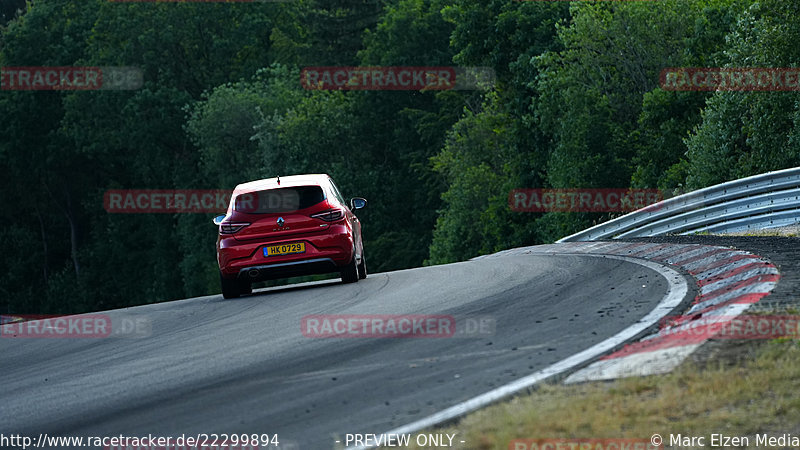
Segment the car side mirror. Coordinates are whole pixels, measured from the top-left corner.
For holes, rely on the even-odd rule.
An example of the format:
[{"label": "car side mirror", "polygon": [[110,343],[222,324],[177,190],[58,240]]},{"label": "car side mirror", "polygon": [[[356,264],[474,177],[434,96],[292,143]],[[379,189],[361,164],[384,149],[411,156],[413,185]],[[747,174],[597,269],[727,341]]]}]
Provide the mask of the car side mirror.
[{"label": "car side mirror", "polygon": [[213,222],[214,224],[219,226],[222,222],[226,216],[226,215],[222,214],[224,215],[219,215],[215,217],[214,216]]},{"label": "car side mirror", "polygon": [[350,203],[351,209],[356,210],[364,208],[367,204],[367,200],[363,198],[357,197],[350,199]]}]

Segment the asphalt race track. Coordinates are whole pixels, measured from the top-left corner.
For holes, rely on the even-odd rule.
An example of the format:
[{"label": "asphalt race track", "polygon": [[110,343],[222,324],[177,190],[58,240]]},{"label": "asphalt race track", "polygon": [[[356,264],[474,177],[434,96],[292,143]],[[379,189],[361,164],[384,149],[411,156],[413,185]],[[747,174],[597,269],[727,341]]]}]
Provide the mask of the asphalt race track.
[{"label": "asphalt race track", "polygon": [[[0,381],[3,387],[1,431],[31,436],[47,433],[51,436],[176,436],[203,433],[277,433],[281,442],[302,449],[330,449],[348,433],[381,433],[421,418],[543,368],[614,335],[647,314],[667,292],[666,280],[654,271],[630,262],[589,256],[539,256],[529,255],[482,259],[455,264],[376,274],[347,286],[337,280],[268,290],[235,300],[211,296],[107,312],[114,320],[132,316],[146,319],[152,333],[146,337],[115,337],[92,339],[0,338]],[[428,338],[308,338],[301,333],[301,318],[320,314],[429,314],[453,316],[459,326],[482,319],[495,322],[492,330],[476,337]]]}]

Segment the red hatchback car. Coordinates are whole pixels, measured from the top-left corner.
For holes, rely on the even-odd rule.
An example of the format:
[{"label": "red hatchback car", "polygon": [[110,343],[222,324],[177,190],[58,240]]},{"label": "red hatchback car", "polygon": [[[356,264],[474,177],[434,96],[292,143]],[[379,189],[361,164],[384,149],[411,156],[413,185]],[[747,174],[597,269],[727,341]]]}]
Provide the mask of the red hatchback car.
[{"label": "red hatchback car", "polygon": [[367,277],[360,222],[353,211],[366,207],[366,200],[358,197],[346,202],[331,178],[325,174],[309,174],[266,179],[240,184],[235,188],[226,214],[215,217],[214,222],[218,227],[217,256],[224,299],[252,293],[252,282],[303,275],[339,272],[344,283],[356,282]]}]

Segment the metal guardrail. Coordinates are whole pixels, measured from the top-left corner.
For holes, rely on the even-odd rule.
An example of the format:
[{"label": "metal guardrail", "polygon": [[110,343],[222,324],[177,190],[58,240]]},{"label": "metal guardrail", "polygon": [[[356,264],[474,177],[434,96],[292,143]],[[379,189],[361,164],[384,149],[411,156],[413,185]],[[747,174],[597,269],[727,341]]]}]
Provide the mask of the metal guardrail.
[{"label": "metal guardrail", "polygon": [[557,242],[567,242],[654,236],[666,234],[689,234],[699,232],[735,232],[800,224],[800,166],[753,176],[716,185],[673,197],[561,239]]}]

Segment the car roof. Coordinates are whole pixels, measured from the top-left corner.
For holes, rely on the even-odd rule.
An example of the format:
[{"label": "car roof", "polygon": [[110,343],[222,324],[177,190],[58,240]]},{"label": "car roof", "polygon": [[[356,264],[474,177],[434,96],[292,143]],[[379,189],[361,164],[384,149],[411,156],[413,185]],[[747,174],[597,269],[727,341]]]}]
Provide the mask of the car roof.
[{"label": "car roof", "polygon": [[[299,175],[284,176],[258,180],[248,182],[237,185],[234,191],[237,195],[239,194],[278,188],[314,185],[324,185],[330,177],[326,174],[305,174]],[[280,180],[280,184],[278,184],[278,177]]]}]

